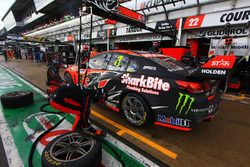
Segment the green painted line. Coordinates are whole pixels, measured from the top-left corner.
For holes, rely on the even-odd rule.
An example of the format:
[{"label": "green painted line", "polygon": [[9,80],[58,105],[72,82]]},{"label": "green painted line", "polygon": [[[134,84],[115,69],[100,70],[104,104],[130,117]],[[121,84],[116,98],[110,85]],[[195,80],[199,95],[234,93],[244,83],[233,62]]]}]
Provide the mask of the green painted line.
[{"label": "green painted line", "polygon": [[[39,114],[40,110],[40,106],[48,102],[47,101],[44,96],[36,91],[29,85],[24,82],[15,75],[0,65],[0,95],[10,92],[22,90],[28,90],[34,92],[34,104],[22,108],[14,109],[9,109],[3,108],[0,104],[0,111],[1,109],[8,125],[16,147],[25,167],[29,166],[28,165],[28,160],[29,152],[33,142],[39,133],[42,133],[46,128],[40,124],[47,118],[52,125],[59,121],[60,118],[58,116],[50,114],[45,116],[41,116],[45,114]],[[139,167],[144,166],[139,161],[125,153],[125,152],[113,144],[108,143],[112,145],[114,150],[120,155],[122,160],[125,162],[126,166],[135,167]],[[33,161],[36,165],[36,167],[40,167],[41,157],[40,155],[41,151],[40,147],[40,152],[37,150],[35,151]],[[103,144],[103,150],[107,152],[111,156],[115,159],[118,159],[112,149]],[[74,120],[73,116],[67,116],[65,124],[64,122],[65,127],[70,128]],[[50,107],[47,107],[46,110],[54,110]]]}]

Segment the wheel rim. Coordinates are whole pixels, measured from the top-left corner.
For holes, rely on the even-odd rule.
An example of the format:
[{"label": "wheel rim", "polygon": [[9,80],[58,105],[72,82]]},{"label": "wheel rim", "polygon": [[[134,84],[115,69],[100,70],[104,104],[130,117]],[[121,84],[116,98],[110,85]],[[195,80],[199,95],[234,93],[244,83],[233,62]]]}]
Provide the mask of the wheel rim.
[{"label": "wheel rim", "polygon": [[60,162],[66,162],[75,161],[80,159],[85,156],[92,150],[95,143],[95,141],[90,137],[84,136],[78,133],[71,133],[69,134],[64,136],[53,143],[50,149],[50,154],[52,158]]},{"label": "wheel rim", "polygon": [[129,97],[125,98],[122,106],[124,113],[127,119],[133,124],[140,124],[145,120],[146,112],[145,114],[143,105],[140,100],[133,96],[127,96]]},{"label": "wheel rim", "polygon": [[25,95],[29,93],[28,91],[19,91],[17,92],[12,92],[5,95],[8,97],[14,97],[21,96]]}]

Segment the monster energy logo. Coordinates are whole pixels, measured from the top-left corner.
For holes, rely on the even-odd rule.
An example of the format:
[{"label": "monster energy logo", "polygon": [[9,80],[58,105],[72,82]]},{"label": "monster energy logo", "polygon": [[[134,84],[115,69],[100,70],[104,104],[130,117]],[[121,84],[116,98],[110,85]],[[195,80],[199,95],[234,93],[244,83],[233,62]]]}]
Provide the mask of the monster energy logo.
[{"label": "monster energy logo", "polygon": [[188,96],[190,95],[179,93],[179,95],[178,102],[176,106],[176,110],[179,110],[179,115],[181,114],[185,107],[186,108],[188,105],[187,111],[186,109],[185,115],[187,115],[191,108],[193,103],[195,102],[195,98]]}]

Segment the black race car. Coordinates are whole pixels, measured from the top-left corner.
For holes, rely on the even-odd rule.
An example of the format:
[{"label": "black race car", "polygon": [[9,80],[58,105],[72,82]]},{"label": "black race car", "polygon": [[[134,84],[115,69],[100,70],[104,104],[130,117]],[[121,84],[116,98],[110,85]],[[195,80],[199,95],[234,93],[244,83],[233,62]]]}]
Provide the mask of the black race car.
[{"label": "black race car", "polygon": [[[227,76],[235,61],[233,56],[222,59],[219,57],[210,61],[204,65],[204,68],[194,69],[165,55],[157,54],[153,54],[146,52],[123,50],[115,50],[113,51],[99,53],[90,59],[87,78],[86,79],[85,86],[104,91],[105,104],[112,109],[118,112],[123,112],[129,123],[135,126],[140,126],[152,123],[158,125],[185,131],[191,130],[194,125],[204,120],[209,120],[217,114],[220,98],[218,87],[218,80]],[[66,69],[64,78],[68,82],[72,82],[77,83],[78,74],[77,73],[77,66],[72,66]],[[82,68],[80,72],[83,82],[84,74],[86,71],[86,64],[82,64]]]}]

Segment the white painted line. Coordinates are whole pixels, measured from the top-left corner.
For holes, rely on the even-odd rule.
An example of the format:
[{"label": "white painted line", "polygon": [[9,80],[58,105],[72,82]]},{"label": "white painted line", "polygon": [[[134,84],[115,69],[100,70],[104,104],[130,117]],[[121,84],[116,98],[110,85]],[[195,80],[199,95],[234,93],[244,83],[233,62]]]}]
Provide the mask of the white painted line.
[{"label": "white painted line", "polygon": [[147,158],[137,152],[130,147],[118,140],[111,136],[112,135],[106,134],[108,135],[104,138],[107,140],[112,143],[117,147],[119,148],[128,155],[132,157],[145,166],[154,167],[160,167],[153,162]]},{"label": "white painted line", "polygon": [[[9,128],[7,124],[8,123],[2,123],[4,124],[0,124],[0,133],[3,145],[9,166],[10,167],[22,167],[24,166],[22,161],[18,153],[18,151],[15,145],[14,140],[12,136]],[[0,117],[2,121],[6,122],[6,121],[3,115],[2,108],[1,106],[0,108]]]}]

